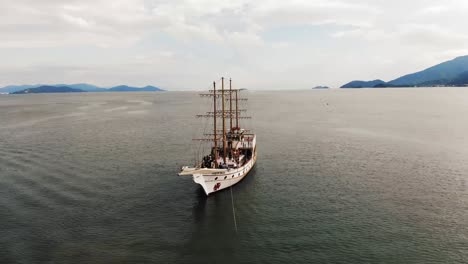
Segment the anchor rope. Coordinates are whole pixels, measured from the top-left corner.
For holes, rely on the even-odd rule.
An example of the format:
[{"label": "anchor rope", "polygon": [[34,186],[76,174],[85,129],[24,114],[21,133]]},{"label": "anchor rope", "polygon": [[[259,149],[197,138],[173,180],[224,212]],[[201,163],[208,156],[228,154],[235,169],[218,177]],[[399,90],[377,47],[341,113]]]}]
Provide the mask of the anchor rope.
[{"label": "anchor rope", "polygon": [[234,201],[232,189],[232,184],[230,188],[231,195],[232,209],[233,213],[233,217],[236,234],[238,231],[238,230],[236,218],[234,203]]}]

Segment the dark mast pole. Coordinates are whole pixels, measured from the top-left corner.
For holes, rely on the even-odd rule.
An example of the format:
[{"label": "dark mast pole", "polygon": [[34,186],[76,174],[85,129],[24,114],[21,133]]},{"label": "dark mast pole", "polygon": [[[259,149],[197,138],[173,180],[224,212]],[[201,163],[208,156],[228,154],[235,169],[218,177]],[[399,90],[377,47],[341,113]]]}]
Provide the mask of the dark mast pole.
[{"label": "dark mast pole", "polygon": [[239,132],[238,115],[239,111],[238,110],[238,90],[235,90],[235,95],[236,93],[235,97],[236,103],[236,128],[237,132]]},{"label": "dark mast pole", "polygon": [[230,106],[229,111],[230,109],[230,129],[232,133],[233,124],[232,123],[232,115],[233,117],[232,112],[232,81],[230,78],[229,82],[230,86],[229,87],[229,96]]},{"label": "dark mast pole", "polygon": [[217,161],[218,163],[218,157],[217,138],[217,131],[216,118],[217,120],[216,111],[216,84],[217,83],[213,82],[213,89],[214,107],[214,156],[215,160],[214,165],[216,169],[218,166]]},{"label": "dark mast pole", "polygon": [[224,86],[224,77],[222,77],[222,115],[223,134],[223,155],[224,165],[226,165],[226,134],[225,117],[225,96],[224,91],[225,93]]}]

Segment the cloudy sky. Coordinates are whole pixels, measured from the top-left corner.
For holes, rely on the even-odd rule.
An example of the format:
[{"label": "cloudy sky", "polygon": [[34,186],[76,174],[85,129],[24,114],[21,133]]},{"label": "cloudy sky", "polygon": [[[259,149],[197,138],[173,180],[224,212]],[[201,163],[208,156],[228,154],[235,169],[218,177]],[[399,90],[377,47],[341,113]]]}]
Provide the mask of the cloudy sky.
[{"label": "cloudy sky", "polygon": [[253,89],[306,89],[318,85],[338,86],[353,79],[377,79],[389,80],[406,73],[417,71],[457,56],[468,55],[468,29],[466,19],[468,12],[468,1],[462,0],[352,0],[260,0],[254,1],[234,0],[1,0],[0,7],[0,85],[47,83],[89,83],[105,86],[124,84],[140,86],[150,84],[173,90],[206,89],[214,79],[223,75],[233,78],[238,86]]}]

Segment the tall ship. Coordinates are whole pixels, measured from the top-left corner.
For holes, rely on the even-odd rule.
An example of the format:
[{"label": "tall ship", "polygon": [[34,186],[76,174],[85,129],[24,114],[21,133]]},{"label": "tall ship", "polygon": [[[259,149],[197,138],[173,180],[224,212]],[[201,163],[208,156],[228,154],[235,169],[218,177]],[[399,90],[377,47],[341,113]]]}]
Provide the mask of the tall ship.
[{"label": "tall ship", "polygon": [[254,166],[257,158],[256,139],[256,135],[245,129],[240,127],[240,120],[251,118],[242,114],[247,111],[244,109],[239,109],[239,103],[248,99],[240,97],[242,89],[232,89],[232,80],[229,80],[229,89],[225,89],[224,84],[224,78],[221,78],[221,89],[216,89],[216,82],[213,82],[213,89],[201,95],[211,97],[213,101],[213,108],[208,112],[196,117],[211,119],[213,123],[212,132],[194,140],[211,143],[209,152],[199,160],[197,160],[195,166],[183,166],[178,176],[192,176],[195,183],[200,184],[207,195],[224,189],[236,184],[244,178]]}]

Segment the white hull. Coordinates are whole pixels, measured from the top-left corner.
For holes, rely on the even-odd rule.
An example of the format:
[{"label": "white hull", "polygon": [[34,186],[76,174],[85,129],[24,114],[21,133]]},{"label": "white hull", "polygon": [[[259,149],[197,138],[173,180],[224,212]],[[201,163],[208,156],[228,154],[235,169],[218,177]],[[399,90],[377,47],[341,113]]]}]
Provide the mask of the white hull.
[{"label": "white hull", "polygon": [[224,189],[236,184],[244,178],[255,165],[257,156],[255,151],[252,158],[243,166],[238,168],[224,169],[198,169],[186,168],[178,175],[193,175],[194,182],[201,185],[207,195]]}]

